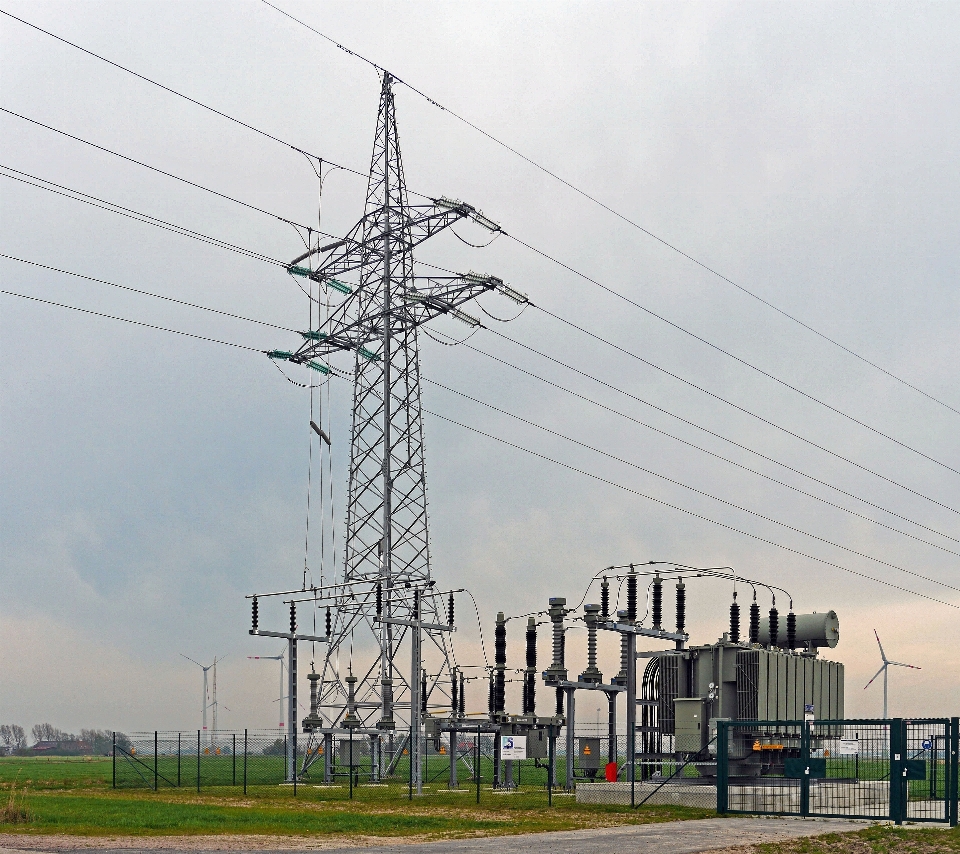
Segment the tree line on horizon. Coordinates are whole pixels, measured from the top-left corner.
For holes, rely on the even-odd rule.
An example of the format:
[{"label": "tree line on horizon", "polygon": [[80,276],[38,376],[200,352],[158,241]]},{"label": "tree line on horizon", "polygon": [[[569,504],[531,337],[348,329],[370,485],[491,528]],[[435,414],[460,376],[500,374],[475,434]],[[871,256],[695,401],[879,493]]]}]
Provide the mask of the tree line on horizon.
[{"label": "tree line on horizon", "polygon": [[16,724],[0,724],[0,752],[7,754],[22,754],[35,752],[38,745],[43,745],[43,753],[64,755],[107,754],[112,751],[113,731],[94,729],[81,729],[79,735],[61,730],[48,722],[32,725],[30,734],[34,744],[29,744],[25,728]]}]

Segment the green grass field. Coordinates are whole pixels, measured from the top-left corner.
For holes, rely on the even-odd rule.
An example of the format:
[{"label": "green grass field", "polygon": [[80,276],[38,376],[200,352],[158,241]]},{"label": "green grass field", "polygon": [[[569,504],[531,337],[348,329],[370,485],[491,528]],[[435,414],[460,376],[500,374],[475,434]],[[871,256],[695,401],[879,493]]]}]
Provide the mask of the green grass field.
[{"label": "green grass field", "polygon": [[[360,786],[351,801],[346,780],[335,786],[300,785],[295,799],[291,786],[252,786],[244,796],[242,788],[230,786],[196,788],[112,789],[112,759],[0,757],[0,798],[6,803],[12,792],[30,816],[28,823],[0,824],[1,831],[36,834],[135,835],[200,834],[332,835],[360,833],[383,837],[414,836],[430,838],[532,832],[667,821],[713,815],[712,811],[673,807],[654,807],[632,810],[628,807],[577,805],[571,796],[557,796],[549,809],[544,789],[524,787],[512,794],[494,793],[487,782],[482,788],[479,806],[474,789],[449,793],[443,780],[426,787],[424,796],[408,800],[406,785]],[[217,763],[231,762],[231,757],[216,757]]]}]

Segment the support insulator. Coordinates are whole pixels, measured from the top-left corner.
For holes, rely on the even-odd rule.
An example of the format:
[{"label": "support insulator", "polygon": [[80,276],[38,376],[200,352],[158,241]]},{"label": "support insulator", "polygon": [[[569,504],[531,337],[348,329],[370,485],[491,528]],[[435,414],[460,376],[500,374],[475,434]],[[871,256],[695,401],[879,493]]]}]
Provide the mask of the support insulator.
[{"label": "support insulator", "polygon": [[291,601],[290,606],[290,634],[296,634],[297,625],[296,620],[296,603]]},{"label": "support insulator", "polygon": [[536,647],[537,635],[536,620],[534,616],[528,617],[528,623],[526,631],[526,666],[529,668],[536,668],[536,664],[537,652]]},{"label": "support insulator", "polygon": [[[620,671],[612,680],[613,684],[621,685],[625,686],[627,682],[628,669],[629,665],[629,654],[628,637],[626,633],[620,633]],[[627,620],[627,611],[622,610],[617,612],[618,622],[624,622]]]},{"label": "support insulator", "polygon": [[454,624],[454,594],[450,592],[448,600],[448,609],[447,617],[448,625],[452,627]]},{"label": "support insulator", "polygon": [[459,699],[458,716],[461,718],[465,717],[465,677],[462,671],[459,674]]},{"label": "support insulator", "polygon": [[495,712],[501,714],[505,712],[505,675],[503,669],[497,669],[495,676]]},{"label": "support insulator", "polygon": [[757,644],[759,641],[759,630],[760,612],[758,603],[754,600],[751,604],[750,608],[749,629],[749,639],[751,644]]},{"label": "support insulator", "polygon": [[601,615],[603,620],[605,621],[610,617],[609,604],[609,583],[607,578],[603,577],[601,588]]},{"label": "support insulator", "polygon": [[455,667],[451,676],[451,714],[455,719],[458,715],[459,705],[459,675],[458,671]]},{"label": "support insulator", "polygon": [[778,631],[779,627],[778,622],[778,610],[774,605],[769,612],[769,622],[770,648],[776,648],[778,644]]},{"label": "support insulator", "polygon": [[637,617],[637,579],[634,568],[631,565],[631,573],[627,578],[627,616],[628,622],[632,623],[636,621]]},{"label": "support insulator", "polygon": [[567,612],[564,606],[566,602],[565,598],[557,597],[549,599],[549,614],[552,625],[552,651],[553,659],[551,664],[544,674],[544,678],[547,684],[555,684],[560,681],[566,681],[567,673],[565,666],[564,619]]},{"label": "support insulator", "polygon": [[730,607],[730,631],[729,633],[730,641],[734,643],[739,643],[740,637],[740,607],[736,600],[736,592],[733,593],[733,601]]},{"label": "support insulator", "polygon": [[254,632],[258,632],[259,620],[259,609],[257,596],[252,598],[252,629]]},{"label": "support insulator", "polygon": [[420,589],[414,589],[413,606],[413,621],[419,622],[421,613],[420,602]]},{"label": "support insulator", "polygon": [[325,634],[328,639],[330,639],[332,635],[332,621],[331,610],[328,605],[326,609],[325,618]]},{"label": "support insulator", "polygon": [[506,633],[505,620],[503,612],[498,612],[497,616],[495,632],[495,666],[502,669],[506,664]]},{"label": "support insulator", "polygon": [[383,594],[382,583],[378,582],[376,586],[376,614],[378,618],[382,617],[383,609]]},{"label": "support insulator", "polygon": [[602,675],[597,666],[597,623],[599,619],[600,606],[595,604],[588,604],[584,608],[585,612],[584,619],[588,631],[587,646],[587,668],[581,675],[581,681],[595,683],[602,683]]},{"label": "support insulator", "polygon": [[321,678],[320,674],[310,673],[307,678],[308,678],[310,685],[310,713],[311,717],[316,717],[318,713],[318,682]]},{"label": "support insulator", "polygon": [[656,575],[653,582],[652,605],[652,614],[653,628],[657,630],[662,630],[662,582],[660,576]]},{"label": "support insulator", "polygon": [[796,647],[796,615],[791,609],[788,613],[786,621],[787,631],[787,645],[790,650],[794,650]]}]

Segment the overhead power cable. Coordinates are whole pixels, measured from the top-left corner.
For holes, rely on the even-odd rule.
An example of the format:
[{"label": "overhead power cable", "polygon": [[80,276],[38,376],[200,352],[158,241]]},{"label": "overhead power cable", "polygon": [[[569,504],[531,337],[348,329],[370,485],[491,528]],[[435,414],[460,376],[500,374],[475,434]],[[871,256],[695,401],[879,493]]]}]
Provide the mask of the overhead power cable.
[{"label": "overhead power cable", "polygon": [[546,455],[432,411],[424,409],[425,413],[450,423],[569,470],[680,512],[804,558],[854,575],[859,577],[948,607],[960,609],[960,605],[950,603],[869,575],[839,564],[812,555],[743,530],[647,494]]},{"label": "overhead power cable", "polygon": [[[0,168],[17,174],[8,176],[0,171],[0,176],[10,178],[78,201],[186,236],[260,260],[286,268],[286,263],[262,254],[128,208],[0,164]],[[649,361],[539,306],[535,306],[548,315],[658,370],[779,430],[905,490],[953,512],[958,513],[953,508],[893,480],[772,422]],[[553,359],[545,354],[494,329],[489,329],[495,334],[544,358],[550,359],[573,371],[571,366]],[[17,176],[25,176],[32,181]]]},{"label": "overhead power cable", "polygon": [[[539,380],[570,395],[629,421],[738,468],[843,512],[949,554],[960,557],[960,553],[944,546],[922,538],[873,518],[862,514],[750,467],[647,423],[624,412],[489,354],[475,347],[469,347],[474,351],[515,369],[526,375]],[[951,540],[959,543],[958,539],[929,528],[835,487],[830,487],[864,503]],[[816,482],[823,483],[814,478],[809,478]],[[631,396],[622,390],[616,389],[622,393]],[[722,438],[717,434],[710,434]]]},{"label": "overhead power cable", "polygon": [[118,316],[103,313],[75,306],[60,303],[6,290],[0,290],[0,294],[12,296],[52,306],[68,309],[103,318],[115,320],[156,330],[168,332],[196,339],[258,353],[263,353],[260,349],[174,329],[155,325]]},{"label": "overhead power cable", "polygon": [[[751,448],[673,412],[597,377],[543,353],[539,353],[547,360],[574,373],[653,409],[718,439],[740,449],[820,485],[874,508],[939,536],[955,542],[960,542],[957,538],[882,506],[810,474]],[[466,348],[535,379],[587,401],[591,399],[560,384],[527,370],[507,360],[494,355],[471,344],[463,344]],[[674,437],[669,432],[663,435]],[[682,442],[686,440],[677,439]]]},{"label": "overhead power cable", "polygon": [[221,248],[226,249],[251,258],[287,268],[287,263],[263,254],[158,218],[73,189],[5,165],[0,164],[0,170],[6,170],[16,174],[6,174],[0,171],[0,177],[4,177],[117,214]]},{"label": "overhead power cable", "polygon": [[864,422],[834,406],[795,386],[676,323],[608,286],[506,232],[502,232],[508,237],[524,247],[643,312],[782,386],[823,407],[859,426],[923,458],[956,474],[960,474],[959,470]]},{"label": "overhead power cable", "polygon": [[[959,557],[959,553],[940,545],[921,538],[837,504],[756,470],[641,421],[628,414],[558,384],[519,368],[511,366],[593,405],[711,456],[810,498],[901,535]],[[17,262],[143,295],[249,322],[289,332],[297,332],[291,328],[154,293],[98,278],[6,254],[0,252],[0,257]],[[439,382],[427,380],[443,387]],[[464,394],[451,388],[456,394]]]},{"label": "overhead power cable", "polygon": [[[959,515],[960,511],[877,472],[769,420],[661,367],[628,350],[538,306],[541,311],[595,339],[717,400],[776,429],[851,465],[875,476],[910,493]],[[569,369],[573,368],[495,329],[488,329],[498,336],[534,353],[557,363]]]},{"label": "overhead power cable", "polygon": [[255,133],[289,148],[299,153],[338,167],[366,178],[367,175],[306,151],[267,132],[204,103],[116,62],[79,45],[67,39],[0,8],[1,13],[27,26],[101,61],[106,63],[135,77],[243,127]]},{"label": "overhead power cable", "polygon": [[[848,419],[854,423],[889,440],[922,457],[955,473],[960,474],[960,471],[924,453],[878,429],[869,425],[833,406],[817,398],[782,380],[722,348],[663,317],[655,312],[631,300],[625,296],[564,264],[557,259],[544,252],[509,234],[502,232],[520,244],[548,259],[590,282],[617,296],[660,320],[689,335],[729,357],[760,373],[776,382]],[[7,12],[0,10],[5,14],[14,19],[85,53],[91,56],[107,63],[114,67],[127,72],[144,81],[152,84],[166,91],[238,124],[263,136],[281,144],[297,152],[318,160],[324,160],[320,155],[312,154],[267,132],[203,103],[169,87],[102,56],[94,52],[80,46],[49,31],[35,25]],[[225,195],[216,191],[182,178],[160,169],[141,162],[98,145],[74,136],[45,124],[26,117],[5,108],[0,108],[1,110],[24,120],[26,120],[55,132],[92,146],[101,150],[150,169],[219,196],[278,219],[280,221],[303,228],[308,228],[292,221],[249,204]],[[380,66],[341,45],[320,32],[275,6],[264,0],[263,1],[269,6],[326,39],[339,48],[352,55],[357,56],[379,70],[382,70]],[[406,86],[429,101],[436,106],[468,124],[480,132],[488,136],[483,130],[473,125],[427,96],[422,92],[397,78],[399,82]],[[341,165],[327,159],[325,162],[351,173],[363,177],[367,177],[361,172]],[[943,402],[932,397],[914,386],[911,387],[939,403]],[[512,149],[509,149],[539,168],[543,168],[531,161],[527,158]],[[542,170],[566,184],[567,182],[545,169]],[[571,187],[586,196],[586,194],[569,184],[567,185]],[[491,136],[498,144],[505,145],[505,144]],[[889,375],[899,380],[899,378],[891,374]],[[660,240],[656,235],[650,235]],[[700,264],[696,259],[690,259]],[[847,351],[856,355],[853,351]],[[612,209],[606,208],[615,213]],[[717,271],[709,270],[714,273]],[[676,250],[676,247],[670,247]],[[680,252],[679,248],[676,251]]]},{"label": "overhead power cable", "polygon": [[960,588],[840,544],[745,507],[652,470],[535,422],[436,381],[423,377],[427,382],[438,387],[521,422],[617,462],[735,509],[799,534],[806,536],[843,551],[960,593]]},{"label": "overhead power cable", "polygon": [[308,226],[304,225],[270,212],[251,204],[146,163],[90,141],[0,106],[0,111],[98,150],[160,174],[247,208],[273,218],[283,223],[321,234],[326,237],[333,237]]},{"label": "overhead power cable", "polygon": [[[691,516],[800,556],[897,590],[911,594],[949,607],[960,608],[955,605],[849,568],[805,553],[694,512],[630,488],[508,441],[429,410],[423,410],[428,414],[479,434],[565,468]],[[263,352],[255,348],[159,326],[38,298],[1,289],[0,294],[13,296],[45,304],[131,324],[258,353]]]},{"label": "overhead power cable", "polygon": [[[403,85],[435,107],[521,159],[529,165],[552,178],[576,193],[652,239],[808,331],[896,381],[956,414],[960,414],[960,410],[875,363],[740,284],[653,232],[505,142],[429,96],[391,71],[391,75],[396,82]],[[379,71],[385,70],[382,66],[347,47],[326,34],[280,8],[267,0],[261,0],[264,4],[325,40],[347,54],[361,60]]]},{"label": "overhead power cable", "polygon": [[79,273],[43,264],[3,253],[0,253],[0,257],[43,269],[106,285],[135,293],[218,314],[228,317],[262,325],[296,334],[297,330],[260,320],[189,302],[116,283]]}]

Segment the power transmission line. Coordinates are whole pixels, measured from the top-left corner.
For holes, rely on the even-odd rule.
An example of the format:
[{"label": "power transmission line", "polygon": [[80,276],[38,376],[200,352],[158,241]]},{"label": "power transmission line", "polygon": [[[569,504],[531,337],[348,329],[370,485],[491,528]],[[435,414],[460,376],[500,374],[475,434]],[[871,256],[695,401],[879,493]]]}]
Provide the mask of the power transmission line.
[{"label": "power transmission line", "polygon": [[[932,401],[959,415],[960,410],[891,372],[820,331],[716,270],[628,217],[485,130],[427,95],[422,91],[398,77],[394,76],[396,80],[437,108],[454,118],[581,196],[657,242],[805,329],[896,381],[908,387]],[[368,64],[379,71],[384,70],[382,66],[343,45],[327,35],[266,0],[261,0],[264,4],[319,36],[342,51]]]},{"label": "power transmission line", "polygon": [[158,218],[108,201],[96,196],[90,195],[5,165],[0,164],[0,170],[6,170],[17,174],[6,174],[0,171],[0,176],[20,182],[113,213],[178,234],[192,238],[251,258],[287,268],[287,263],[263,254]]},{"label": "power transmission line", "polygon": [[100,317],[119,321],[156,330],[168,332],[196,339],[258,353],[264,353],[260,349],[169,328],[155,325],[118,316],[103,313],[75,306],[60,303],[6,290],[0,290],[0,294],[12,296],[48,305],[72,310]]},{"label": "power transmission line", "polygon": [[431,384],[533,427],[644,473],[685,489],[786,529],[812,538],[823,543],[890,568],[895,569],[928,582],[959,592],[960,588],[853,549],[747,508],[669,477],[542,425],[436,381],[423,378]]},{"label": "power transmission line", "polygon": [[[629,303],[639,309],[774,381],[868,430],[956,474],[960,474],[958,470],[876,428],[869,425],[833,406],[779,378],[677,324],[567,265],[545,252],[534,247],[511,234],[501,231],[521,245]],[[267,132],[201,102],[59,36],[9,13],[3,12],[10,17],[85,53],[201,107],[298,152],[356,175],[365,177],[363,173],[328,160],[324,161],[320,155],[312,154]],[[299,224],[180,177],[59,130],[6,109],[0,108],[5,112],[142,166],[273,217],[283,222],[302,228],[311,228]],[[349,54],[356,56],[381,71],[381,66],[352,51],[279,8],[263,0],[269,6],[326,39]],[[497,142],[545,172],[618,216],[622,216],[591,197],[508,146],[491,136]],[[652,234],[629,220],[625,220],[633,225],[706,269],[738,287],[735,283]],[[396,79],[431,103],[488,136],[485,132],[431,99],[423,93],[401,80]],[[875,365],[852,351],[847,351],[935,401],[951,409],[948,405]],[[844,346],[826,338],[839,346]]]},{"label": "power transmission line", "polygon": [[888,434],[862,421],[830,404],[774,375],[676,323],[609,287],[508,233],[504,232],[506,236],[528,249],[656,319],[687,335],[746,367],[863,428],[878,435],[923,458],[956,474],[960,474],[960,471]]},{"label": "power transmission line", "polygon": [[867,580],[953,608],[960,608],[960,606],[918,592],[806,553],[742,530],[730,525],[673,504],[566,463],[471,426],[439,414],[430,410],[424,409],[426,413],[455,425],[562,467],[598,481],[718,526],[802,557],[852,574]]},{"label": "power transmission line", "polygon": [[301,224],[215,190],[118,152],[87,140],[0,106],[0,111],[98,150],[191,186],[229,201],[273,218],[285,224],[331,237],[315,228]]},{"label": "power transmission line", "polygon": [[[543,312],[589,336],[643,363],[672,377],[677,380],[718,400],[776,429],[876,477],[952,512],[960,515],[960,511],[877,472],[771,421],[691,382],[598,335],[587,330],[544,309],[540,308]],[[533,348],[494,329],[488,329],[498,336],[534,353],[572,370],[572,366],[560,362]]]},{"label": "power transmission line", "polygon": [[[262,254],[133,210],[6,166],[0,164],[0,169],[6,169],[18,175],[7,175],[0,171],[0,176],[10,178],[75,200],[186,236],[260,260],[287,268],[287,263]],[[535,306],[548,315],[597,340],[610,346],[675,379],[820,450],[954,513],[958,511],[939,501],[906,486],[785,428],[681,377],[539,306]],[[544,358],[553,359],[545,354],[494,329],[484,328]],[[26,176],[42,183],[37,184],[16,176]],[[557,362],[567,368],[573,370],[571,366]]]},{"label": "power transmission line", "polygon": [[239,315],[213,308],[188,302],[171,297],[111,282],[98,278],[2,253],[0,253],[0,258],[4,258],[32,266],[106,285],[135,293],[218,314],[232,318],[258,324],[285,331],[297,333],[297,330],[260,320]]},{"label": "power transmission line", "polygon": [[[954,608],[958,606],[826,560],[808,554],[776,542],[745,531],[630,488],[529,449],[437,413],[424,409],[426,413],[499,442],[575,472],[699,519],[816,562],[844,571],[885,586]],[[38,298],[1,289],[0,294],[15,296],[48,305],[72,310],[104,318],[117,320],[131,324],[258,353],[264,352],[255,348],[146,323]]]},{"label": "power transmission line", "polygon": [[[576,397],[582,400],[727,463],[839,510],[950,554],[960,556],[957,552],[856,512],[749,467],[639,420],[630,415],[489,354],[474,347],[470,347],[475,351]],[[298,332],[291,328],[154,293],[83,274],[6,254],[0,252],[0,257],[78,278],[229,317],[290,332]],[[927,527],[845,492],[854,498],[921,527]],[[926,529],[950,539],[957,540],[943,533]],[[629,394],[619,389],[622,394]]]},{"label": "power transmission line", "polygon": [[[922,538],[833,502],[724,456],[638,419],[622,411],[491,355],[472,346],[473,350],[569,394],[579,399],[689,447],[804,496],[901,535],[950,554],[960,557],[960,553],[941,545]],[[956,542],[960,540],[929,528],[835,487],[830,487],[842,493],[882,511]],[[809,478],[816,482],[831,486],[814,478]],[[629,395],[621,389],[616,389],[622,393]],[[723,438],[717,434],[711,434]]]}]

